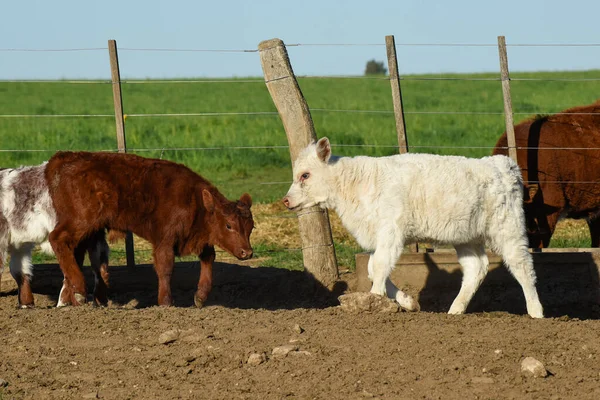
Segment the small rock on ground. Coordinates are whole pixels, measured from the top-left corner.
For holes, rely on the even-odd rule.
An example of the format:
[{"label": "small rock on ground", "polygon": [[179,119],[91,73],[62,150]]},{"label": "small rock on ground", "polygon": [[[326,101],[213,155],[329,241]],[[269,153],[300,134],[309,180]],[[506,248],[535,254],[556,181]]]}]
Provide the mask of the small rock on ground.
[{"label": "small rock on ground", "polygon": [[399,311],[399,305],[393,300],[383,296],[379,296],[368,292],[357,292],[343,295],[338,297],[342,310],[352,313],[369,312],[393,313]]},{"label": "small rock on ground", "polygon": [[180,335],[180,331],[178,330],[171,330],[163,332],[159,337],[157,341],[161,344],[168,344],[174,342],[178,339]]},{"label": "small rock on ground", "polygon": [[298,350],[298,346],[290,344],[289,345],[285,345],[277,347],[275,347],[272,351],[272,356],[275,357],[283,357],[287,356],[290,352]]},{"label": "small rock on ground", "polygon": [[295,324],[293,328],[293,331],[298,334],[302,334],[304,331],[304,330],[299,324]]},{"label": "small rock on ground", "polygon": [[521,363],[521,370],[523,374],[535,377],[539,377],[544,378],[548,376],[548,373],[545,367],[541,362],[536,359],[532,357],[526,357]]},{"label": "small rock on ground", "polygon": [[259,365],[264,362],[266,361],[266,355],[263,353],[253,353],[248,357],[247,364],[252,365]]},{"label": "small rock on ground", "polygon": [[8,386],[8,382],[5,380],[0,378],[0,388],[2,388]]}]

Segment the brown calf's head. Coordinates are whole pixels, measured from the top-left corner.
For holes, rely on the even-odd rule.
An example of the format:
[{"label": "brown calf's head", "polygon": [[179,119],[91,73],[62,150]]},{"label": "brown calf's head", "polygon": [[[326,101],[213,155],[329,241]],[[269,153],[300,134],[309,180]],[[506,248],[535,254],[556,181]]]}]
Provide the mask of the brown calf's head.
[{"label": "brown calf's head", "polygon": [[233,202],[227,201],[223,203],[218,200],[205,188],[202,192],[204,205],[207,211],[207,216],[209,227],[209,239],[212,245],[216,245],[232,254],[234,256],[241,260],[251,259],[253,252],[250,242],[250,235],[254,227],[254,222],[250,208],[252,204],[251,196],[247,193],[241,196],[240,200]]}]

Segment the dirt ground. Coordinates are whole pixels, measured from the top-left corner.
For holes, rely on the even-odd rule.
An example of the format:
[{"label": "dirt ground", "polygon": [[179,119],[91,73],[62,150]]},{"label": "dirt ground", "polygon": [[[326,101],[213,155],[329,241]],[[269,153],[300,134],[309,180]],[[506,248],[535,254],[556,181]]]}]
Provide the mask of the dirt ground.
[{"label": "dirt ground", "polygon": [[[215,267],[215,287],[207,305],[200,310],[191,306],[197,275],[183,276],[197,266],[177,266],[174,285],[176,307],[156,308],[156,283],[149,267],[127,272],[130,276],[116,274],[108,308],[78,307],[54,308],[61,280],[37,275],[35,310],[16,310],[16,286],[7,271],[3,276],[0,297],[0,381],[0,399],[364,399],[600,399],[600,323],[597,319],[578,320],[567,315],[539,320],[504,312],[473,312],[463,316],[450,316],[442,312],[349,314],[337,306],[336,295],[352,290],[355,278],[350,272],[332,295],[301,272],[220,264]],[[545,378],[527,377],[520,372],[520,362],[528,355],[542,361],[550,375]],[[291,353],[281,356],[272,355],[273,349],[290,344]],[[247,363],[253,353],[258,360],[256,364]],[[163,336],[175,330],[169,341]]]}]

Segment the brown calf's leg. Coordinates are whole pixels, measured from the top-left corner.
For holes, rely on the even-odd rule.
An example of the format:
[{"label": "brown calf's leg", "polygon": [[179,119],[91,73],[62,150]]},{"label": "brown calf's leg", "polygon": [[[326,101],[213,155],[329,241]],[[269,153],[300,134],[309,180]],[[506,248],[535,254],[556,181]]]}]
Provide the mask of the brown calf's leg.
[{"label": "brown calf's leg", "polygon": [[171,306],[173,303],[171,293],[171,278],[174,266],[174,253],[172,248],[164,247],[155,248],[153,253],[155,270],[158,278],[158,305],[163,306]]},{"label": "brown calf's leg", "polygon": [[206,301],[212,288],[212,268],[215,257],[215,251],[213,246],[205,246],[200,256],[201,269],[199,282],[196,294],[195,293],[194,302],[197,308],[201,308]]},{"label": "brown calf's leg", "polygon": [[67,292],[70,296],[70,303],[75,306],[82,304],[86,302],[86,290],[84,277],[75,256],[75,250],[80,239],[83,235],[75,235],[69,232],[67,228],[64,224],[60,224],[49,234],[49,239],[58,261],[64,277],[64,282]]},{"label": "brown calf's leg", "polygon": [[596,248],[600,247],[600,218],[595,218],[597,219],[588,219],[587,221],[590,232],[591,240],[591,246],[592,248]]},{"label": "brown calf's leg", "polygon": [[[59,296],[57,307],[61,307],[73,304],[72,303],[73,293],[72,286],[64,276],[63,280],[63,284]],[[75,248],[74,252],[74,256],[78,266],[82,271],[84,261],[85,253],[85,248],[79,245]]]},{"label": "brown calf's leg", "polygon": [[109,283],[108,262],[108,258],[109,248],[105,236],[105,232],[102,230],[94,234],[88,239],[87,248],[92,269],[93,269],[95,282],[94,291],[94,306],[107,306],[108,304],[107,291]]}]

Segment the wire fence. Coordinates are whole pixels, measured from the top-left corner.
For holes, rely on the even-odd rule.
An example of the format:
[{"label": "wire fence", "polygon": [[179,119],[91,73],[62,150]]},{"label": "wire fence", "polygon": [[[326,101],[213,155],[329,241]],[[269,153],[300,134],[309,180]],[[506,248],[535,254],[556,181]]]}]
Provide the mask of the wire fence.
[{"label": "wire fence", "polygon": [[[246,112],[215,111],[210,112],[126,113],[127,118],[231,117],[247,118],[259,116],[264,117],[278,117],[278,113],[270,110]],[[156,152],[225,151],[288,150],[288,145],[241,146],[211,146],[128,148],[130,152],[141,153]],[[217,79],[124,79],[119,82],[124,85],[205,84],[265,84],[263,79],[241,78],[243,79],[225,78]],[[259,49],[145,48],[123,47],[118,50],[122,52],[189,53],[235,53],[244,54],[257,53]],[[400,82],[501,82],[501,77],[463,76],[399,76]],[[80,79],[50,80],[36,79],[8,79],[0,80],[0,84],[59,84],[82,85],[113,85],[114,81],[103,79],[90,80]],[[0,114],[0,119],[41,119],[114,118],[115,114],[80,113],[82,114]],[[432,116],[444,115],[467,116],[502,116],[505,112],[474,110],[470,111],[442,110],[429,111],[425,110],[408,109],[403,112],[407,115]],[[12,48],[0,48],[1,53],[42,53],[93,52],[108,51],[107,46],[86,48],[42,49]],[[575,83],[600,81],[600,77],[550,77],[546,78],[526,77],[512,77],[509,81],[520,82],[554,82]],[[370,114],[394,118],[394,111],[383,109],[378,110],[311,108],[311,112],[321,113]],[[395,43],[396,47],[497,47],[498,43]],[[299,80],[318,80],[325,79],[390,81],[390,76],[363,76],[341,75],[336,76],[306,75],[296,75]],[[384,47],[385,43],[287,43],[285,47]],[[600,47],[600,43],[522,43],[518,44],[507,44],[507,48],[516,47],[574,47],[595,48]],[[428,145],[408,145],[409,150],[445,149],[450,150],[480,149],[493,150],[496,146]],[[518,150],[561,151],[599,151],[597,147],[529,147],[517,147]],[[514,115],[530,116],[535,114],[572,115],[596,115],[590,112],[557,112],[553,109],[531,112],[513,112]],[[363,144],[336,144],[332,147],[377,148],[399,149],[398,145]],[[0,153],[52,153],[60,149],[0,149]],[[546,180],[546,184],[558,184],[596,185],[600,182],[584,180],[558,180]],[[261,185],[289,185],[292,181],[263,181],[255,183]],[[116,147],[102,149],[97,151],[114,152],[119,151]],[[301,248],[289,248],[282,251],[301,251]],[[152,251],[149,249],[137,249],[135,253]],[[272,218],[295,218],[295,216],[276,216]],[[539,183],[533,180],[528,183]]]}]

